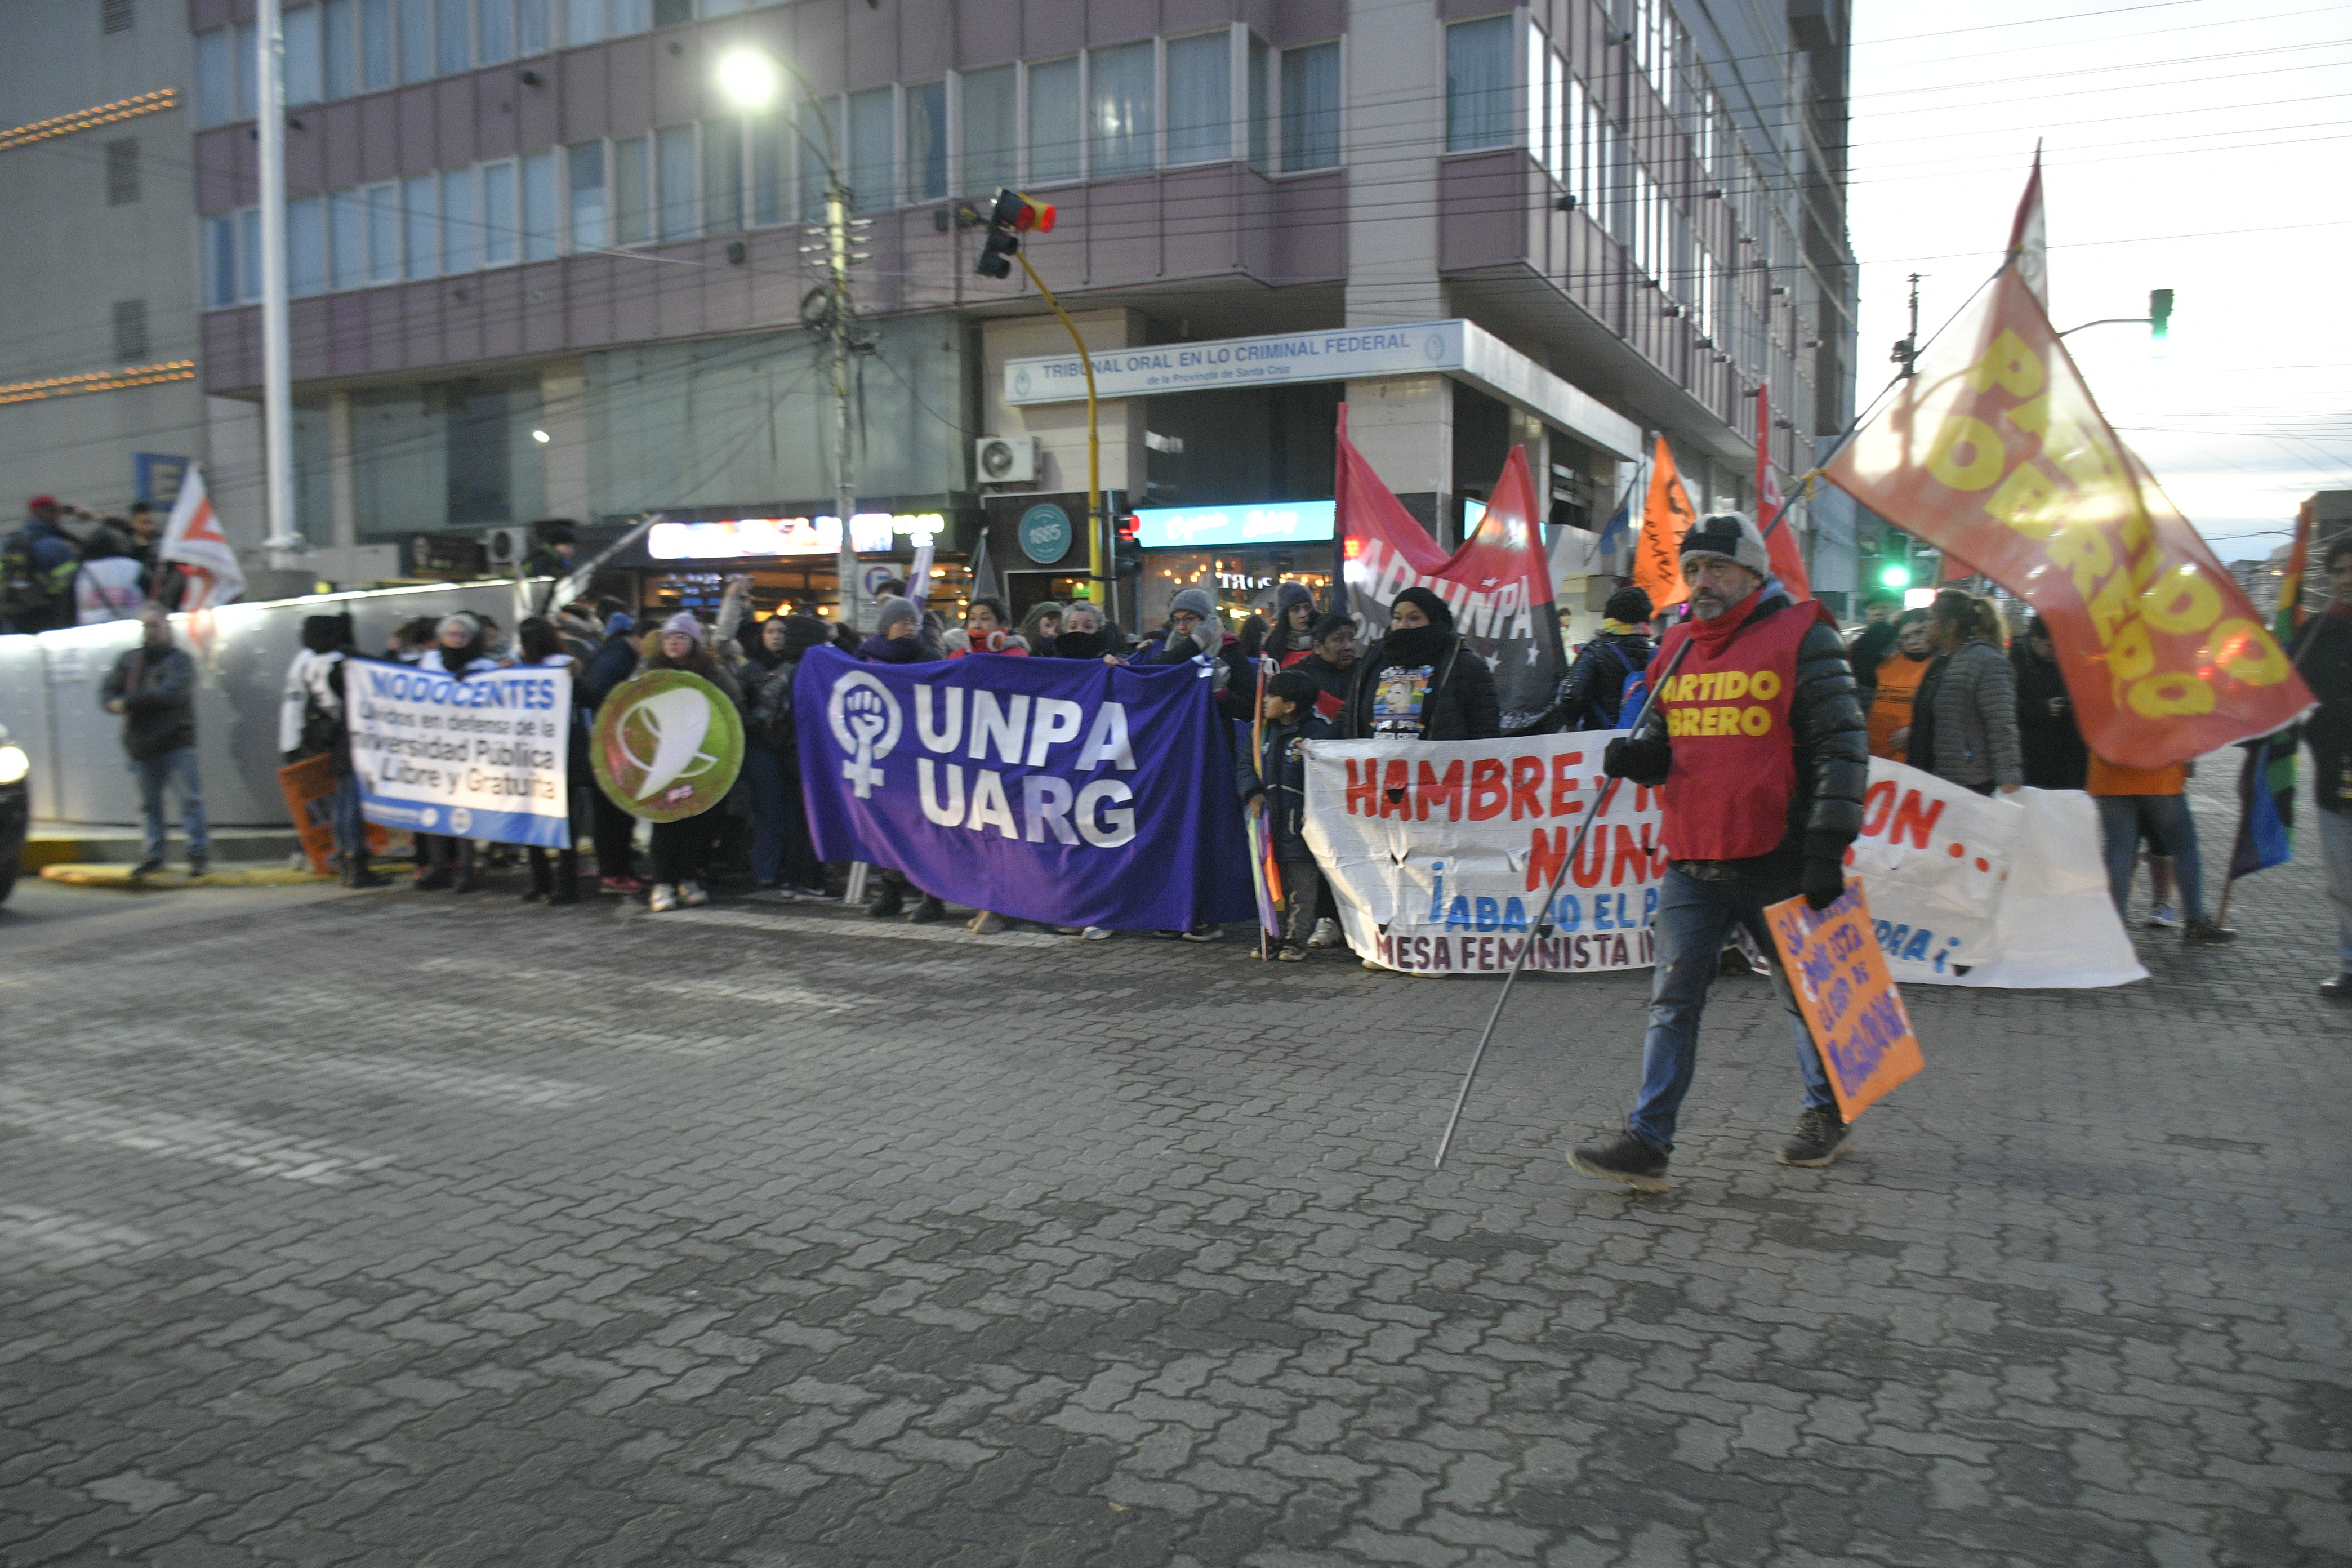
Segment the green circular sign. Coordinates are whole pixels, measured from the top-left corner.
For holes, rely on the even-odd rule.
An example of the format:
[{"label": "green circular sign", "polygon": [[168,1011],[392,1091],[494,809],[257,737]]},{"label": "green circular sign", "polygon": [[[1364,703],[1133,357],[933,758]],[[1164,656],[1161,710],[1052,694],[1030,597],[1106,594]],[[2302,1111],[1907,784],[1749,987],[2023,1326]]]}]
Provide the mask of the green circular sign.
[{"label": "green circular sign", "polygon": [[1074,543],[1075,531],[1068,515],[1057,504],[1039,503],[1024,513],[1017,526],[1018,540],[1024,552],[1034,563],[1051,565],[1063,560]]},{"label": "green circular sign", "polygon": [[741,770],[745,737],[736,706],[709,680],[682,669],[655,669],[639,674],[609,692],[599,709],[591,748],[595,780],[608,798],[635,816],[655,821],[676,821],[698,816],[721,802]]}]

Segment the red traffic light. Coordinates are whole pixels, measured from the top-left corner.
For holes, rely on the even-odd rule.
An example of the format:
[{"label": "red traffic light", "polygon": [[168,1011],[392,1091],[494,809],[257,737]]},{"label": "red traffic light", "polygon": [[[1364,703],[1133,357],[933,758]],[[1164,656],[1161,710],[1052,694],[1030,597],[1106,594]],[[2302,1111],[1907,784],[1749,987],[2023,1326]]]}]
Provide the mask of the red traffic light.
[{"label": "red traffic light", "polygon": [[1117,518],[1116,530],[1118,540],[1124,542],[1134,542],[1139,538],[1140,521],[1139,515],[1129,514]]},{"label": "red traffic light", "polygon": [[1056,208],[1053,204],[1035,203],[1024,197],[1024,205],[1016,220],[1015,227],[1022,230],[1034,229],[1040,233],[1050,233],[1055,225]]}]

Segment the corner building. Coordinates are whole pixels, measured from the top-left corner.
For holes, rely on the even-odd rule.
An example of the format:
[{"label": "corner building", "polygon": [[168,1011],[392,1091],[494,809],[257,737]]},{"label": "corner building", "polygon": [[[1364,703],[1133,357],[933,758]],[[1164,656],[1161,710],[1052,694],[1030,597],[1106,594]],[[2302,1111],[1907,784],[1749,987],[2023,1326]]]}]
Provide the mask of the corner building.
[{"label": "corner building", "polygon": [[[288,7],[289,247],[300,529],[352,579],[397,576],[415,536],[467,534],[554,513],[611,530],[649,509],[684,524],[626,557],[647,602],[698,602],[729,570],[752,570],[762,602],[835,603],[835,559],[807,521],[833,512],[833,395],[819,337],[827,138],[854,199],[853,301],[870,340],[853,389],[862,576],[886,575],[931,539],[951,595],[982,538],[1016,605],[1068,595],[1085,573],[1086,413],[1069,337],[1022,278],[981,279],[971,205],[1009,184],[1058,206],[1057,226],[1024,245],[1097,355],[1128,355],[1099,407],[1103,484],[1144,518],[1145,572],[1119,591],[1121,619],[1154,621],[1175,587],[1201,583],[1235,606],[1328,574],[1333,416],[1344,398],[1355,443],[1439,540],[1455,542],[1514,442],[1527,446],[1554,525],[1598,530],[1661,432],[1701,508],[1752,502],[1757,388],[1769,387],[1773,455],[1787,482],[1853,413],[1854,277],[1843,220],[1847,9],[1843,0],[1732,7],[1631,0],[329,0]],[[260,356],[250,8],[236,0],[190,0],[203,391],[218,400],[257,398]],[[769,111],[742,114],[719,90],[718,61],[750,45],[806,79]],[[1853,587],[1852,524],[1832,497],[1800,512],[1819,589]],[[1562,533],[1563,608],[1591,620],[1612,564]],[[1214,364],[1217,375],[1155,374],[1152,367]],[[983,466],[982,438],[1013,438]]]}]

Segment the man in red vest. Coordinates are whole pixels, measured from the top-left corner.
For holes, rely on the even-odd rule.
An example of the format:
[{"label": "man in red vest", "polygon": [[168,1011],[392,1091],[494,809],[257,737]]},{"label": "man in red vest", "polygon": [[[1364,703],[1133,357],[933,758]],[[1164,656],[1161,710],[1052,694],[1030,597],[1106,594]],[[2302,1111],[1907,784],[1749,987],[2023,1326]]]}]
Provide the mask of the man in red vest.
[{"label": "man in red vest", "polygon": [[[1639,733],[1611,742],[1603,757],[1606,773],[1662,790],[1664,850],[1670,864],[1655,921],[1657,949],[1640,1093],[1622,1133],[1571,1153],[1574,1169],[1645,1191],[1664,1190],[1678,1110],[1692,1080],[1699,1020],[1724,942],[1738,924],[1770,952],[1763,909],[1801,893],[1814,909],[1825,908],[1843,892],[1843,854],[1860,829],[1869,763],[1867,727],[1833,616],[1816,601],[1793,601],[1770,573],[1765,540],[1743,514],[1706,516],[1685,534],[1679,554],[1695,618],[1667,633],[1650,666],[1662,680]],[[1816,1049],[1787,984],[1776,979],[1790,1017],[1806,1100],[1795,1131],[1778,1155],[1782,1163],[1824,1166],[1840,1152],[1849,1136]]]}]

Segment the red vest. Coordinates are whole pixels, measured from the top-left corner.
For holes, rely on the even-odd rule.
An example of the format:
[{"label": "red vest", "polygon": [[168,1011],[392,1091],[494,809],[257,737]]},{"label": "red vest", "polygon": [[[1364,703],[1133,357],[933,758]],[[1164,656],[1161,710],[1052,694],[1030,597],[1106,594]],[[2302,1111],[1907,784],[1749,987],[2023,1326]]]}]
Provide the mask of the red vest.
[{"label": "red vest", "polygon": [[1787,835],[1790,801],[1796,781],[1790,719],[1794,693],[1798,648],[1806,632],[1826,613],[1817,602],[1801,601],[1747,624],[1712,658],[1685,625],[1670,629],[1653,661],[1653,668],[1664,668],[1683,641],[1693,644],[1679,668],[1656,694],[1672,747],[1672,763],[1663,794],[1664,845],[1668,859],[1737,861],[1774,850]]}]

